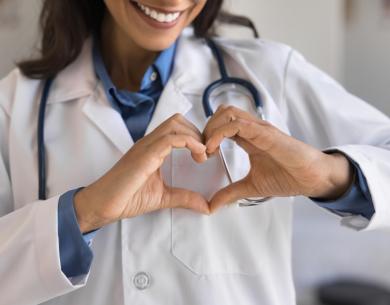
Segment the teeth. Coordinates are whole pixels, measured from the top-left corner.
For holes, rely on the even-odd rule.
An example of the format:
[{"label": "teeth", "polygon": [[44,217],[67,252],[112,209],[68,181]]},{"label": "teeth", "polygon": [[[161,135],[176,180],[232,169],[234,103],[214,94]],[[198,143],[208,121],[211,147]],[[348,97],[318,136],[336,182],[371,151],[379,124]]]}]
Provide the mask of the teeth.
[{"label": "teeth", "polygon": [[175,21],[180,16],[180,12],[166,14],[161,12],[159,12],[153,9],[136,2],[138,6],[145,14],[146,15],[159,22],[163,23],[167,23]]}]

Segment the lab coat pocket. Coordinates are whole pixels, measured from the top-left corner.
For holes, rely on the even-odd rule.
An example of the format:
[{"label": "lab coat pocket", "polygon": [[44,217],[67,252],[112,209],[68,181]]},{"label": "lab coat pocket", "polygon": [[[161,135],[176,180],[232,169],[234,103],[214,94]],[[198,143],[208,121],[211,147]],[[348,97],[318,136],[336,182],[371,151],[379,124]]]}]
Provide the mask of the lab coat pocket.
[{"label": "lab coat pocket", "polygon": [[[272,210],[269,203],[252,207],[241,207],[235,203],[222,208],[210,216],[202,215],[190,210],[182,209],[172,209],[172,230],[171,249],[172,255],[194,273],[200,275],[225,274],[258,274],[264,261],[262,257],[266,243],[270,216]],[[185,188],[201,193],[206,199],[210,199],[214,193],[228,184],[228,179],[221,160],[218,156],[211,158],[204,164],[198,164],[193,161],[190,153],[185,150],[175,150],[172,155],[172,185],[176,187]],[[249,168],[249,163],[246,153],[235,144],[230,146],[225,146],[224,151],[229,168],[234,180],[245,176]]]}]

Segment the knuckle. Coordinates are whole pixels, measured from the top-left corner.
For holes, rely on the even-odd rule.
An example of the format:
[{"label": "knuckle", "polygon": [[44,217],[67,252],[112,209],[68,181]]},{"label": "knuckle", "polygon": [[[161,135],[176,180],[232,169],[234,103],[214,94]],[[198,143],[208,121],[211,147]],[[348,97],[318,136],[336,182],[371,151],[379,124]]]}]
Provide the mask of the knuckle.
[{"label": "knuckle", "polygon": [[170,134],[167,134],[161,137],[161,142],[167,144],[171,143],[173,140],[174,136]]},{"label": "knuckle", "polygon": [[171,120],[173,121],[170,121],[168,125],[169,131],[170,132],[174,134],[176,134],[178,130],[178,125],[179,125],[177,121],[175,120]]},{"label": "knuckle", "polygon": [[228,120],[229,121],[234,121],[236,118],[236,108],[233,106],[229,105],[228,107],[227,105],[224,111],[224,115]]},{"label": "knuckle", "polygon": [[243,121],[239,123],[246,125],[250,128],[255,128],[259,125],[257,123],[250,121],[251,122]]},{"label": "knuckle", "polygon": [[184,116],[180,113],[177,113],[173,115],[172,118],[174,121],[181,122],[184,120]]},{"label": "knuckle", "polygon": [[193,137],[188,135],[182,135],[178,138],[181,140],[187,143],[192,143],[193,139]]},{"label": "knuckle", "polygon": [[226,110],[230,112],[233,112],[237,109],[232,105],[228,105],[226,108]]},{"label": "knuckle", "polygon": [[179,114],[177,113],[175,114],[174,114],[167,119],[166,122],[167,126],[171,126],[171,124],[177,122],[178,120],[178,118],[177,118]]}]

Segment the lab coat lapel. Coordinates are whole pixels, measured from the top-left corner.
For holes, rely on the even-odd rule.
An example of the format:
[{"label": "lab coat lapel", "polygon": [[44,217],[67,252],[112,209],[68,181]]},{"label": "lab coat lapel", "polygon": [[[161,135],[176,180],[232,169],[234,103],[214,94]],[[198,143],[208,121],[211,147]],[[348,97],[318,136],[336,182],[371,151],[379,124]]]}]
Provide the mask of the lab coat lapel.
[{"label": "lab coat lapel", "polygon": [[166,120],[173,115],[177,113],[184,115],[192,108],[192,104],[182,92],[176,88],[172,77],[168,82],[157,104],[155,111],[149,124],[146,130],[145,134],[149,134],[152,131],[158,126]]},{"label": "lab coat lapel", "polygon": [[107,138],[110,141],[124,154],[129,150],[134,143],[120,114],[110,105],[105,96],[102,88],[100,85],[95,94],[88,98],[83,107],[83,112],[99,129]]},{"label": "lab coat lapel", "polygon": [[184,115],[188,113],[193,108],[193,104],[188,97],[188,95],[201,95],[205,87],[211,82],[212,78],[218,76],[218,71],[212,57],[211,53],[205,44],[194,41],[190,31],[186,30],[179,39],[176,49],[176,53],[174,67],[172,74],[158,102],[155,112],[147,129],[146,134],[152,131],[165,120],[177,113]]},{"label": "lab coat lapel", "polygon": [[[98,86],[95,94],[88,98],[83,108],[83,112],[116,147],[124,154],[134,143],[121,116],[109,103],[101,86]],[[176,85],[176,82],[182,78],[182,75],[177,71],[171,78],[166,85],[158,102],[151,120],[146,130],[145,135],[149,134],[153,130],[171,116],[177,113],[184,115],[192,108],[192,104]]]},{"label": "lab coat lapel", "polygon": [[[106,97],[103,89],[94,72],[92,58],[92,44],[88,39],[78,59],[57,76],[49,103],[60,103],[78,99],[86,99],[82,109],[83,114],[106,136],[108,141],[112,142],[119,151],[124,154],[134,143],[121,116],[110,104]],[[201,94],[208,83],[218,76],[218,71],[210,51],[204,44],[192,40],[191,35],[183,35],[179,40],[176,51],[175,65],[171,76],[164,89],[145,134],[148,134],[168,118],[177,113],[185,115],[192,109],[193,105],[187,95]]]},{"label": "lab coat lapel", "polygon": [[123,154],[127,152],[129,148],[133,145],[133,141],[121,116],[110,104],[106,96],[102,86],[95,74],[92,57],[92,44],[91,39],[87,39],[79,56],[74,62],[67,67],[56,77],[49,96],[48,103],[52,105],[60,103],[65,103],[75,101],[85,101],[82,107],[82,112],[106,137],[109,142],[113,143],[116,148]]}]

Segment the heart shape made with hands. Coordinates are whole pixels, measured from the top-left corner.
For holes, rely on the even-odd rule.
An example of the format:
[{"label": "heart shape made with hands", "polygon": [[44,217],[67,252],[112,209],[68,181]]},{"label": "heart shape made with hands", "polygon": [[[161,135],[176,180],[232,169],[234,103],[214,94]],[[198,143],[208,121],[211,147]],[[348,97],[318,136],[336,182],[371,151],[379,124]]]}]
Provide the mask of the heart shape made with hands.
[{"label": "heart shape made with hands", "polygon": [[[309,197],[329,199],[337,198],[346,191],[353,181],[351,166],[346,158],[342,154],[329,155],[316,148],[290,136],[271,124],[235,107],[219,107],[208,122],[202,134],[208,154],[214,154],[209,160],[201,164],[195,162],[188,151],[179,150],[172,153],[172,186],[188,189],[202,194],[205,199],[209,201],[211,213],[221,206],[249,197],[292,196],[302,195]],[[222,148],[225,158],[234,182],[230,184],[221,158],[215,152]],[[233,141],[233,145],[224,147],[224,143],[228,140]]]},{"label": "heart shape made with hands", "polygon": [[[223,162],[218,153],[215,153],[202,163],[196,163],[187,149],[177,149],[172,151],[171,160],[171,178],[173,187],[184,188],[201,194],[206,200],[210,201],[215,193],[229,185],[228,175],[224,167]],[[249,160],[246,153],[237,145],[226,139],[221,145],[231,174],[234,181],[237,181],[245,177],[248,172],[250,167]]]},{"label": "heart shape made with hands", "polygon": [[[331,157],[320,150],[290,136],[268,122],[260,119],[249,113],[231,106],[218,108],[214,115],[210,118],[202,134],[202,138],[205,139],[206,152],[210,154],[222,148],[234,183],[229,184],[228,176],[221,159],[214,156],[202,164],[196,163],[192,158],[190,153],[182,150],[173,153],[172,160],[172,182],[173,186],[191,190],[201,194],[209,202],[211,212],[224,205],[246,198],[265,196],[291,196],[302,195],[310,197],[327,198],[337,198],[352,182],[349,162],[344,156]],[[224,144],[228,139],[233,140],[234,149],[225,149]],[[337,185],[333,182],[337,180]]]},{"label": "heart shape made with hands", "polygon": [[[208,154],[207,160],[201,163],[195,161],[189,150],[184,148],[174,149],[171,153],[171,170],[170,174],[171,186],[177,188],[186,189],[200,194],[211,204],[211,210],[213,210],[213,199],[215,194],[223,192],[226,187],[230,184],[231,180],[238,181],[246,177],[250,170],[249,154],[238,144],[236,135],[238,131],[232,123],[241,117],[258,120],[250,114],[232,106],[220,106],[208,122],[202,133],[203,144],[207,146],[209,141],[212,140],[212,155]],[[240,199],[246,198],[246,196],[238,194],[243,190],[238,187],[237,192],[233,197],[237,197],[232,200],[232,196],[228,196],[231,202],[223,202],[223,204],[231,203]],[[225,163],[219,153],[219,150],[223,151]],[[229,191],[235,193],[235,189],[229,188]],[[217,207],[221,206],[220,199]],[[195,130],[195,125],[191,127]],[[200,130],[196,131],[200,134]],[[225,168],[225,164],[228,169]]]}]

